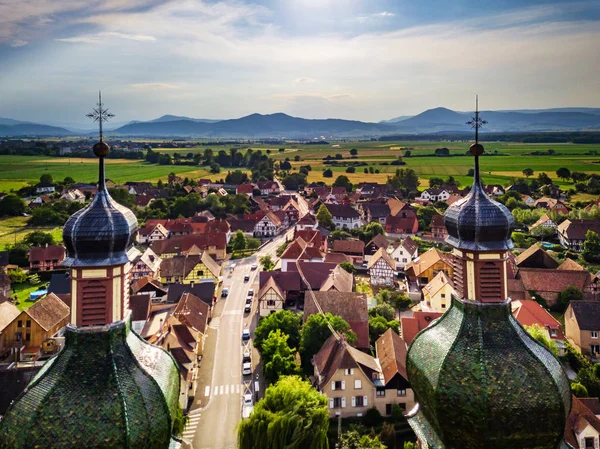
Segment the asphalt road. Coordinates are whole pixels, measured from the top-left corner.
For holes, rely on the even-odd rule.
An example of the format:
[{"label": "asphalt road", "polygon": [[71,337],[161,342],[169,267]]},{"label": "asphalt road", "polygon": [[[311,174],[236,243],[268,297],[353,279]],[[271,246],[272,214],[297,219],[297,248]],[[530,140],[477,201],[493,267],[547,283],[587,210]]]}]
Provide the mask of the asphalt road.
[{"label": "asphalt road", "polygon": [[[257,259],[269,253],[274,259],[276,249],[285,239],[287,235],[283,234],[265,246],[253,256],[228,263],[224,271],[224,286],[229,288],[229,296],[225,299],[219,299],[213,310],[213,316],[205,343],[203,359],[198,372],[198,386],[195,398],[188,415],[189,420],[183,435],[183,447],[194,449],[228,449],[237,447],[237,426],[241,419],[242,407],[242,400],[244,393],[251,393],[255,396],[255,381],[260,385],[257,394],[260,398],[264,393],[264,384],[261,378],[258,353],[254,349],[252,357],[253,371],[252,376],[241,376],[242,354],[246,346],[252,349],[252,343],[242,343],[241,335],[244,328],[254,329],[257,321],[257,300],[260,265]],[[245,314],[243,310],[249,288],[254,288],[254,299],[251,313]],[[244,282],[244,274],[250,274],[250,282]],[[252,271],[250,266],[255,263],[259,266],[257,270]],[[237,264],[234,271],[230,272],[231,263]],[[291,240],[292,231],[288,231],[288,235]]]}]

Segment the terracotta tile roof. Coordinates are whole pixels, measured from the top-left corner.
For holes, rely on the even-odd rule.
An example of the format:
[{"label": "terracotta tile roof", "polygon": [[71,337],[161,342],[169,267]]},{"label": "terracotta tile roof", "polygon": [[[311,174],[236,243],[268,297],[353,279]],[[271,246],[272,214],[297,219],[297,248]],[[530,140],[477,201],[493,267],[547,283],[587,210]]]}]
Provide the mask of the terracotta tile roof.
[{"label": "terracotta tile roof", "polygon": [[402,210],[411,209],[410,205],[397,199],[393,198],[389,198],[387,202],[387,204],[390,210],[390,214],[391,216],[395,216]]},{"label": "terracotta tile roof", "polygon": [[441,314],[443,313],[415,311],[412,317],[401,317],[401,331],[403,340],[409,345],[411,344],[417,334],[431,324],[436,319],[443,315]]},{"label": "terracotta tile roof", "polygon": [[144,195],[136,195],[134,201],[136,206],[141,207],[146,207],[154,198],[150,196]]},{"label": "terracotta tile roof", "polygon": [[318,248],[322,245],[323,241],[323,237],[321,233],[317,230],[309,229],[301,230],[295,231],[294,237],[296,238],[301,237],[305,241],[311,243]]},{"label": "terracotta tile roof", "polygon": [[577,436],[588,424],[596,430],[596,432],[600,432],[600,419],[591,410],[587,408],[583,402],[573,395],[571,410],[565,425],[564,438],[567,443],[573,448],[577,448],[581,447],[578,440]]},{"label": "terracotta tile roof", "polygon": [[600,302],[590,301],[571,301],[569,306],[574,313],[580,330],[593,330],[597,331],[600,330]]},{"label": "terracotta tile roof", "polygon": [[190,293],[184,293],[178,303],[172,315],[183,324],[203,334],[205,333],[210,313],[210,308],[208,304],[198,297]]},{"label": "terracotta tile roof", "polygon": [[589,398],[577,398],[591,411],[596,415],[600,415],[600,399],[596,397],[591,397]]},{"label": "terracotta tile roof", "polygon": [[[335,264],[320,262],[298,261],[297,263],[301,269],[298,271],[298,266],[295,264],[288,265],[288,272],[296,272],[301,271],[309,285],[314,290],[319,290],[331,272],[338,266]],[[302,280],[302,291],[306,289],[306,287]]]},{"label": "terracotta tile roof", "polygon": [[313,363],[316,367],[321,379],[319,386],[321,388],[328,383],[332,376],[340,369],[344,369],[359,368],[364,371],[368,378],[371,379],[370,373],[375,372],[381,372],[381,368],[373,357],[354,348],[343,339],[337,340],[332,334],[326,341],[321,349],[313,358]]},{"label": "terracotta tile roof", "polygon": [[35,304],[24,312],[34,320],[46,331],[48,331],[70,316],[70,308],[54,294],[51,293],[39,300]]},{"label": "terracotta tile roof", "polygon": [[299,274],[297,271],[282,272],[278,270],[276,271],[271,271],[267,272],[261,271],[259,274],[259,285],[263,286],[267,282],[269,278],[273,277],[275,282],[283,292],[296,291],[304,291],[305,289]]},{"label": "terracotta tile roof", "polygon": [[319,304],[323,313],[329,313],[342,317],[356,334],[358,338],[356,347],[365,348],[369,348],[369,326],[368,321],[367,298],[366,293],[327,291],[328,292],[313,291],[313,294],[309,292],[305,292],[304,312],[303,319],[305,322],[309,315],[320,313],[313,299],[313,295],[316,300]]},{"label": "terracotta tile roof", "polygon": [[553,258],[542,248],[538,245],[534,244],[522,253],[517,256],[517,266],[529,268],[554,268],[558,267],[558,262]]},{"label": "terracotta tile roof", "polygon": [[368,211],[368,213],[372,219],[377,220],[381,218],[384,218],[390,214],[390,208],[388,204],[384,204],[377,202],[370,202],[363,204],[363,210]]},{"label": "terracotta tile roof", "polygon": [[144,252],[138,259],[145,264],[152,272],[156,273],[160,266],[162,259],[157,255],[154,252],[151,248],[147,248]]},{"label": "terracotta tile roof", "polygon": [[2,332],[16,317],[20,315],[21,311],[13,304],[10,302],[6,301],[4,302],[0,302],[0,332]]},{"label": "terracotta tile roof", "polygon": [[332,215],[333,217],[356,218],[360,218],[360,214],[352,207],[347,205],[326,204],[326,207]]},{"label": "terracotta tile roof", "polygon": [[29,261],[33,262],[49,260],[57,260],[60,262],[64,260],[66,252],[65,247],[61,245],[50,245],[46,247],[31,247],[29,254]]},{"label": "terracotta tile roof", "polygon": [[559,293],[569,286],[574,286],[583,291],[587,289],[591,281],[591,274],[586,271],[576,271],[549,269],[531,268],[519,268],[518,275],[527,291],[535,291],[541,294],[541,292],[552,292]]},{"label": "terracotta tile roof", "polygon": [[188,256],[175,256],[171,258],[163,259],[161,263],[160,270],[162,277],[174,277],[176,276],[184,278],[188,276],[193,271],[197,265],[201,263],[201,255],[190,255]]},{"label": "terracotta tile roof", "polygon": [[341,292],[351,292],[353,288],[354,282],[354,276],[350,273],[349,273],[338,265],[334,269],[327,278],[321,286],[320,291],[324,291],[335,290]]},{"label": "terracotta tile roof", "polygon": [[387,252],[385,247],[380,247],[374,255],[370,259],[368,263],[368,269],[372,268],[380,259],[383,259],[388,266],[395,270],[395,263]]},{"label": "terracotta tile roof", "polygon": [[318,259],[322,259],[323,255],[320,251],[318,246],[316,246],[312,243],[308,243],[301,237],[297,237],[286,249],[282,255],[280,259],[305,260]]},{"label": "terracotta tile roof", "polygon": [[150,313],[151,305],[151,300],[150,295],[144,294],[138,295],[130,295],[129,302],[132,315],[132,321],[146,321]]},{"label": "terracotta tile roof", "polygon": [[460,199],[462,199],[462,196],[460,195],[453,195],[455,194],[451,195],[450,196],[446,201],[446,203],[449,207],[450,206]]},{"label": "terracotta tile roof", "polygon": [[390,242],[386,239],[384,235],[380,234],[377,234],[367,245],[373,244],[378,248],[383,248],[387,249],[387,246],[388,248]]},{"label": "terracotta tile roof", "polygon": [[391,329],[389,329],[378,338],[375,344],[377,357],[379,362],[386,385],[396,374],[400,374],[404,379],[408,380],[406,369],[406,363],[407,349],[406,344],[402,338]]},{"label": "terracotta tile roof", "polygon": [[269,277],[267,281],[261,286],[259,291],[257,297],[259,300],[271,289],[273,289],[280,298],[285,299],[285,296],[278,284],[276,282],[274,277]]},{"label": "terracotta tile roof", "polygon": [[400,215],[392,216],[394,215],[388,215],[386,219],[385,225],[388,232],[395,233],[412,233],[415,229],[415,223],[418,223],[417,217],[413,215],[407,215],[405,218]]},{"label": "terracotta tile roof", "polygon": [[201,250],[207,250],[211,246],[215,246],[217,250],[226,250],[227,240],[226,233],[216,233],[214,234],[196,234],[172,237],[168,239],[154,242],[150,246],[157,255],[177,253],[185,253],[193,246],[195,246]]},{"label": "terracotta tile roof", "polygon": [[404,248],[409,254],[413,254],[418,250],[418,246],[411,237],[405,237],[401,242],[401,244]]},{"label": "terracotta tile roof", "polygon": [[301,217],[297,223],[297,225],[307,226],[311,226],[316,224],[316,218],[313,214],[308,213]]},{"label": "terracotta tile roof", "polygon": [[557,269],[560,270],[583,271],[587,270],[582,266],[573,260],[569,258],[567,258],[563,263],[559,265]]},{"label": "terracotta tile roof", "polygon": [[349,239],[347,240],[335,240],[333,243],[333,251],[335,252],[355,254],[364,254],[364,249],[365,245],[363,241],[356,239]]},{"label": "terracotta tile roof", "polygon": [[429,250],[422,254],[416,259],[408,263],[406,267],[405,271],[412,270],[417,277],[424,272],[440,261],[444,261],[445,263],[449,264],[448,256],[444,256],[440,251],[435,248],[430,248]]},{"label": "terracotta tile roof", "polygon": [[573,220],[567,219],[558,226],[559,233],[564,234],[568,238],[572,240],[585,240],[587,231],[590,230],[600,235],[600,219],[588,220]]},{"label": "terracotta tile roof", "polygon": [[442,215],[438,214],[437,214],[433,216],[431,220],[431,227],[445,227],[444,219]]},{"label": "terracotta tile roof", "polygon": [[[137,280],[132,284],[132,289],[133,293],[136,293],[143,289],[145,290],[143,291],[153,290],[157,292],[157,294],[162,293],[163,295],[167,293],[167,291],[160,282],[149,277],[145,276]],[[144,289],[145,286],[150,286],[145,289]]]},{"label": "terracotta tile roof", "polygon": [[242,230],[244,232],[249,233],[253,232],[256,225],[259,219],[243,219],[229,218],[228,221],[231,227],[231,230],[234,232],[238,230]]},{"label": "terracotta tile roof", "polygon": [[252,194],[253,192],[254,186],[251,184],[241,184],[236,187],[236,193],[241,194],[241,193],[248,194]]},{"label": "terracotta tile roof", "polygon": [[342,253],[327,253],[325,256],[324,262],[329,263],[333,263],[338,264],[344,262],[353,263],[353,261],[351,257],[346,255]]},{"label": "terracotta tile roof", "polygon": [[432,297],[441,290],[444,286],[449,284],[452,288],[453,286],[452,282],[449,278],[443,271],[440,271],[428,284],[423,287],[423,291],[427,291]]},{"label": "terracotta tile roof", "polygon": [[558,334],[552,338],[563,340],[565,339],[560,323],[545,309],[538,303],[536,301],[527,299],[529,300],[514,300],[511,302],[512,314],[523,326],[531,326],[535,324],[547,329],[555,329]]},{"label": "terracotta tile roof", "polygon": [[186,293],[190,293],[199,298],[212,308],[214,299],[215,281],[214,279],[203,279],[202,281],[193,284],[172,284],[168,286],[167,303],[172,303],[179,302],[182,296]]},{"label": "terracotta tile roof", "polygon": [[529,299],[529,294],[526,290],[521,280],[519,279],[507,278],[508,290],[508,296],[513,300],[522,300]]},{"label": "terracotta tile roof", "polygon": [[543,214],[535,223],[528,227],[529,230],[532,230],[541,225],[549,221],[552,221],[548,215],[547,214]]}]

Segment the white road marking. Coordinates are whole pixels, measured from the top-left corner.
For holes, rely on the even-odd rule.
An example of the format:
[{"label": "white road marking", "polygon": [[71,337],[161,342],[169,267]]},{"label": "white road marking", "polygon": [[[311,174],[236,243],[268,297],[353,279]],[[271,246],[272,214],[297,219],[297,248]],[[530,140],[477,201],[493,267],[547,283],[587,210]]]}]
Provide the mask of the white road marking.
[{"label": "white road marking", "polygon": [[218,387],[215,387],[213,391],[213,396],[217,396],[219,394],[219,390]]},{"label": "white road marking", "polygon": [[229,393],[229,385],[225,385],[225,392],[224,394],[228,395]]},{"label": "white road marking", "polygon": [[205,396],[209,396],[210,394],[210,386],[206,386],[205,389],[204,397]]},{"label": "white road marking", "polygon": [[224,391],[224,388],[222,384],[220,387],[220,394],[222,395]]},{"label": "white road marking", "polygon": [[239,394],[240,392],[240,384],[237,384],[236,387],[236,394]]}]

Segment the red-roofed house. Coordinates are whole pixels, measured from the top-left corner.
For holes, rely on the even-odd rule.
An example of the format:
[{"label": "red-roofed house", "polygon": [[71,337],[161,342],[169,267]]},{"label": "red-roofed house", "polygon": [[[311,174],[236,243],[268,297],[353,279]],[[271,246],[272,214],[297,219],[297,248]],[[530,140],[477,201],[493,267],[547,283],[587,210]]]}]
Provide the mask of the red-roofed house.
[{"label": "red-roofed house", "polygon": [[561,325],[550,313],[534,300],[513,300],[511,303],[512,313],[515,319],[516,319],[524,326],[538,325],[547,330],[550,338],[558,340],[565,340],[565,336]]},{"label": "red-roofed house", "polygon": [[56,269],[65,258],[66,252],[65,247],[61,245],[47,245],[43,247],[33,247],[30,249],[29,256],[30,271],[50,271]]},{"label": "red-roofed house", "polygon": [[281,256],[281,270],[284,272],[288,271],[288,264],[294,264],[299,260],[317,262],[324,262],[324,255],[320,250],[318,246],[316,246],[312,243],[307,242],[300,237],[297,237],[286,249]]},{"label": "red-roofed house", "polygon": [[254,185],[252,184],[241,184],[236,187],[236,194],[245,194],[251,197],[253,196]]},{"label": "red-roofed house", "polygon": [[442,316],[443,313],[415,311],[413,313],[413,317],[401,317],[401,335],[407,346],[410,345],[418,333],[430,325],[433,321]]}]

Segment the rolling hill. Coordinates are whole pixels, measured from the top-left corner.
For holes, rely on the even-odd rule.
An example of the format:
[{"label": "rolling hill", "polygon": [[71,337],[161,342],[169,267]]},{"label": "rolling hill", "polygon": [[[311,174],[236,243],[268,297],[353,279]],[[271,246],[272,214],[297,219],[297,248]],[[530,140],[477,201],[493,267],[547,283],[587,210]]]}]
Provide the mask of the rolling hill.
[{"label": "rolling hill", "polygon": [[29,123],[18,123],[20,124],[8,125],[0,124],[0,136],[16,137],[23,136],[70,136],[74,134],[73,132],[63,128],[53,126]]}]

